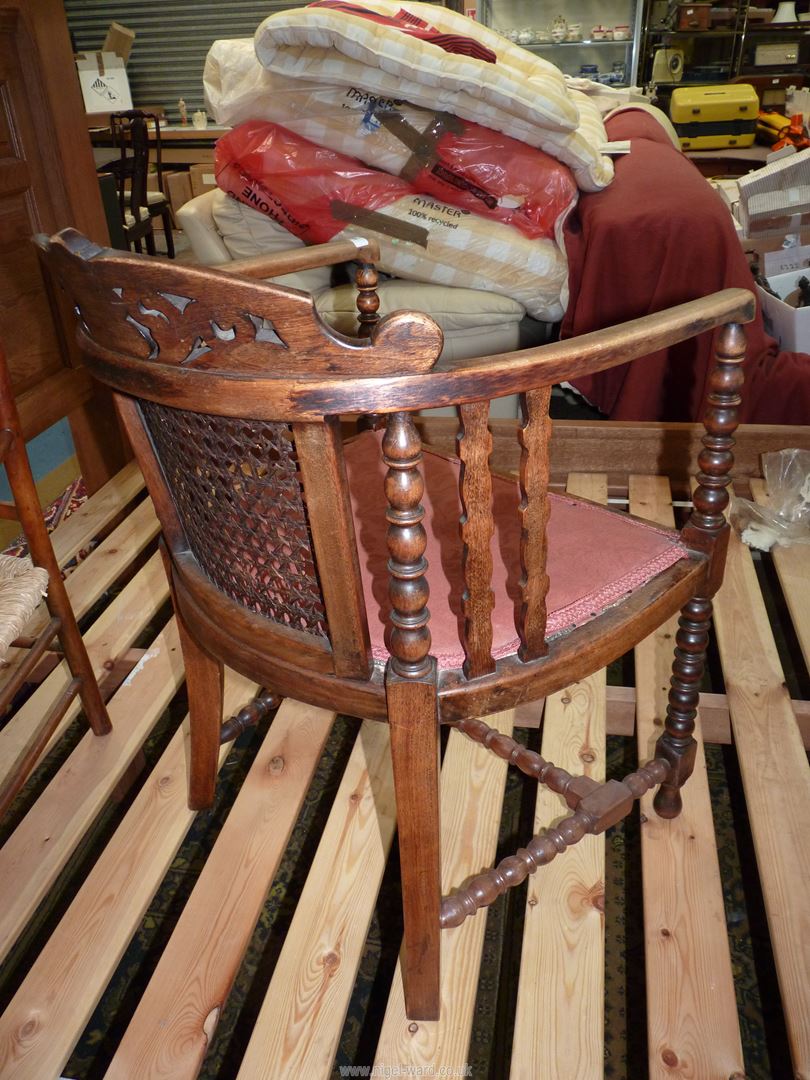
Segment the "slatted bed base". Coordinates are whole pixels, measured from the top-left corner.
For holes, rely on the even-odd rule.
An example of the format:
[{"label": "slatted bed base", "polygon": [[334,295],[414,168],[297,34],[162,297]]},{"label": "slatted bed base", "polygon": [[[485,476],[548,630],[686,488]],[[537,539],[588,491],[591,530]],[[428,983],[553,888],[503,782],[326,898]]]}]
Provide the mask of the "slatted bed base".
[{"label": "slatted bed base", "polygon": [[[0,1021],[0,1077],[41,1080],[86,1074],[65,1069],[100,1001],[114,1019],[91,1075],[124,1080],[205,1076],[307,1080],[341,1075],[470,1076],[470,1051],[487,918],[485,910],[442,937],[442,1016],[435,1024],[405,1018],[400,972],[371,990],[380,1019],[363,1027],[356,1072],[334,1065],[383,879],[390,883],[396,820],[386,726],[367,722],[351,726],[325,711],[286,699],[275,714],[242,782],[221,785],[236,794],[216,812],[219,832],[207,858],[174,863],[196,817],[186,807],[185,723],[164,730],[181,712],[183,667],[156,544],[157,524],[137,470],[131,465],[57,530],[54,543],[62,565],[99,536],[101,541],[67,578],[91,658],[108,691],[113,734],[77,736],[74,707],[54,737],[53,753],[12,810],[13,829],[0,850],[0,951],[8,966],[0,988],[6,1006]],[[792,1076],[810,1078],[810,770],[806,751],[810,730],[807,702],[791,700],[751,553],[734,540],[715,622],[725,693],[704,696],[701,713],[709,740],[734,741],[744,793],[765,909]],[[628,1040],[646,1047],[649,1077],[703,1080],[764,1080],[744,1054],[702,742],[695,775],[685,790],[682,817],[659,820],[647,795],[640,806],[647,1035],[638,1015],[628,1019]],[[508,948],[520,951],[519,976],[505,1058],[487,1074],[523,1080],[604,1076],[605,846],[610,834],[586,839],[529,880],[521,929]],[[501,732],[543,720],[536,746],[547,760],[602,780],[606,767],[606,733],[636,739],[638,759],[648,758],[663,711],[674,631],[670,625],[637,647],[634,688],[608,687],[604,671],[552,697],[541,707],[487,718]],[[441,783],[444,891],[491,864],[497,853],[507,765],[454,730],[444,752]],[[244,1007],[253,1029],[231,1064],[215,1072],[205,1058],[245,954],[250,947],[294,829],[321,833],[283,941],[270,941]],[[132,938],[142,932],[160,885],[181,878],[185,887],[150,978],[127,993],[107,988]],[[793,632],[807,662],[810,645],[810,547],[794,548],[769,557],[790,611]],[[68,676],[56,666],[0,732],[0,779],[25,742],[27,725],[59,692]],[[650,475],[628,478],[629,510],[668,525],[673,513],[669,481]],[[327,805],[309,814],[308,793],[331,733],[342,724],[346,749]],[[568,489],[593,499],[608,498],[607,473],[569,475]],[[543,789],[536,797],[536,829],[564,815],[560,798]],[[229,672],[225,708],[236,713],[257,688]],[[142,747],[147,741],[156,763],[142,769]],[[231,770],[230,747],[224,746],[221,768]]]}]

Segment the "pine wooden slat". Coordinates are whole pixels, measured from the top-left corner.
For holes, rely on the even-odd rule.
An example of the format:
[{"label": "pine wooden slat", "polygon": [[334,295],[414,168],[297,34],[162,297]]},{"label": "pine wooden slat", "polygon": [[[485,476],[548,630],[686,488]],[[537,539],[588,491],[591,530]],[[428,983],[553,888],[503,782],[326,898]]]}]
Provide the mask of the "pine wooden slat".
[{"label": "pine wooden slat", "polygon": [[[67,911],[33,965],[5,1013],[0,1018],[0,1074],[6,1080],[44,1080],[58,1075],[82,1032],[195,815],[186,805],[187,721],[178,730]],[[228,713],[237,711],[255,692],[255,684],[228,671],[225,688],[225,708]],[[224,746],[219,760],[223,762],[229,748]]]},{"label": "pine wooden slat", "polygon": [[[398,963],[375,1056],[376,1066],[411,1070],[433,1068],[433,1075],[463,1076],[469,1048],[487,913],[483,909],[457,928],[441,932],[441,1015],[439,1021],[411,1023],[405,1015],[401,967]],[[441,819],[442,891],[446,894],[462,885],[471,875],[494,863],[506,776],[506,763],[459,732],[451,731],[441,773]],[[487,723],[504,734],[512,734],[513,711],[487,716]]]},{"label": "pine wooden slat", "polygon": [[[735,1074],[745,1074],[732,969],[700,721],[696,725],[698,752],[694,774],[683,789],[683,812],[674,820],[662,820],[653,809],[653,790],[641,798],[642,848],[649,1070],[651,1080],[700,1077],[709,1080],[725,1080]],[[638,761],[650,760],[665,716],[677,621],[675,617],[635,648]],[[663,477],[630,476],[630,512],[666,527],[675,527],[669,482]]]},{"label": "pine wooden slat", "polygon": [[241,1080],[292,1080],[329,1077],[395,828],[395,805],[388,725],[365,722],[357,738],[240,1069]]},{"label": "pine wooden slat", "polygon": [[[592,1080],[603,1075],[604,981],[604,836],[586,836],[575,846],[529,879],[529,883],[510,1076],[514,1080]],[[574,773],[583,773],[600,782],[605,778],[605,672],[600,672],[546,699],[541,753],[545,759]],[[568,812],[563,799],[541,786],[538,791],[534,828],[536,833]],[[571,474],[567,492],[596,501],[607,502],[607,478],[599,474]]]},{"label": "pine wooden slat", "polygon": [[[156,553],[105,610],[83,637],[97,679],[105,674],[105,666],[130,647],[145,626],[168,596],[168,585],[160,556]],[[64,661],[49,675],[12,718],[0,734],[0,779],[8,775],[23,752],[35,724],[62,692],[71,679],[67,665]],[[48,750],[55,744],[81,709],[81,701],[75,698],[50,741]]]},{"label": "pine wooden slat", "polygon": [[336,714],[286,699],[282,704],[238,794],[236,800],[105,1076],[122,1080],[196,1077],[255,925],[333,723]]},{"label": "pine wooden slat", "polygon": [[153,726],[183,680],[184,672],[175,623],[173,619],[151,645],[137,666],[107,705],[114,725],[110,734],[99,739],[89,730],[0,851],[0,881],[15,881],[15,889],[5,893],[0,910],[0,962],[6,955],[105,804]]},{"label": "pine wooden slat", "polygon": [[[732,741],[727,699],[724,693],[701,693],[699,703],[704,742],[730,745]],[[607,735],[632,736],[635,731],[636,692],[634,687],[607,686]],[[790,704],[796,717],[805,749],[810,750],[810,702],[793,698]],[[532,703],[531,709],[521,705],[517,711],[517,726],[539,727],[539,719],[536,704]]]},{"label": "pine wooden slat", "polygon": [[57,561],[61,567],[99,535],[120,512],[143,490],[144,482],[137,464],[133,461],[127,465],[92,496],[52,533],[52,543]]},{"label": "pine wooden slat", "polygon": [[[786,547],[777,545],[772,548],[770,553],[774,561],[784,597],[788,607],[793,625],[803,653],[805,662],[810,668],[810,546],[805,544]],[[764,480],[752,479],[751,488],[756,502],[761,505],[767,505],[768,499]]]},{"label": "pine wooden slat", "polygon": [[724,583],[715,603],[715,621],[733,729],[747,804],[796,1077],[810,1075],[810,906],[806,900],[810,872],[810,769],[784,683],[784,676],[749,550],[732,534]]},{"label": "pine wooden slat", "polygon": [[[50,534],[57,562],[63,566],[94,539],[143,489],[143,478],[134,462],[128,465]],[[6,684],[27,654],[26,649],[10,649],[6,658],[7,664],[0,671],[0,690]],[[81,618],[89,604],[82,608],[79,602],[81,598],[81,586],[72,585],[72,580],[82,569],[81,564],[67,580],[66,587],[77,618]],[[23,634],[35,636],[48,620],[46,605],[41,604],[24,628]],[[114,554],[114,548],[126,542],[127,529],[125,520],[123,533],[119,533],[120,538],[112,548],[106,544],[107,557]],[[122,551],[119,559],[113,561],[124,567],[129,560]],[[100,586],[94,595],[96,599],[104,589]],[[85,569],[79,580],[86,578],[89,571]],[[142,515],[133,522],[138,527]]]},{"label": "pine wooden slat", "polygon": [[76,619],[82,618],[103,593],[111,586],[132,563],[146,546],[158,535],[159,525],[151,500],[147,498],[137,505],[93,552],[92,556],[79,563],[66,580],[66,587]]}]

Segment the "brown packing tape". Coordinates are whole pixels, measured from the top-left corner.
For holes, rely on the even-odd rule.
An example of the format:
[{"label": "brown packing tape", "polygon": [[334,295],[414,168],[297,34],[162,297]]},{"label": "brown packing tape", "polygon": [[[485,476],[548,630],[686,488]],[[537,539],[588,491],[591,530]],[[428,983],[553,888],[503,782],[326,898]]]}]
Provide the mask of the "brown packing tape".
[{"label": "brown packing tape", "polygon": [[497,207],[498,201],[496,197],[467,178],[454,172],[439,160],[438,144],[443,134],[449,131],[455,134],[463,134],[464,126],[458,118],[448,113],[437,113],[429,126],[421,133],[400,114],[392,111],[374,111],[381,124],[413,152],[398,175],[411,182],[423,168],[428,168],[438,178],[453,187],[470,193],[492,211]]},{"label": "brown packing tape", "polygon": [[423,168],[430,168],[438,159],[438,141],[445,132],[450,131],[458,134],[463,131],[463,124],[455,117],[448,113],[436,113],[433,120],[423,132],[418,131],[402,114],[389,110],[382,109],[373,111],[375,116],[385,128],[411,150],[411,155],[399,173],[403,179],[410,180]]},{"label": "brown packing tape", "polygon": [[102,52],[98,51],[95,54],[98,73],[102,77],[105,73],[105,67]]},{"label": "brown packing tape", "polygon": [[344,221],[374,231],[393,238],[414,243],[423,248],[427,249],[429,236],[428,230],[422,227],[399,221],[384,214],[359,207],[341,200],[333,200],[330,204],[330,211],[335,220]]}]

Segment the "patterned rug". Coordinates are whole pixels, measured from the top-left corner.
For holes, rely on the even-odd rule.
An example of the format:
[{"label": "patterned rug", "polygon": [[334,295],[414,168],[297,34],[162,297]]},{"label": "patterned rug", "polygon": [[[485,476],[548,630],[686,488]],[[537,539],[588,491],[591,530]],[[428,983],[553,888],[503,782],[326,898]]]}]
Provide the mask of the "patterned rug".
[{"label": "patterned rug", "polygon": [[[78,477],[67,487],[65,491],[44,510],[44,517],[47,530],[50,533],[80,507],[87,499],[87,491],[82,477]],[[24,534],[19,534],[4,550],[5,554],[20,556],[28,554],[28,544]],[[89,550],[77,555],[77,561],[86,556]]]}]

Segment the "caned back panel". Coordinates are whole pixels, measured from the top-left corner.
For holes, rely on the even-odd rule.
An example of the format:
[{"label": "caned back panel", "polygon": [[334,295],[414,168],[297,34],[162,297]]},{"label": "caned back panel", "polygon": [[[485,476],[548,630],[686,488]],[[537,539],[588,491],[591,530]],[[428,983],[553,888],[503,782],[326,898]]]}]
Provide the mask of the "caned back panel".
[{"label": "caned back panel", "polygon": [[230,598],[252,611],[293,629],[328,637],[325,607],[316,569],[311,533],[299,478],[293,434],[288,424],[214,416],[175,408],[144,400],[139,405],[191,551],[210,580]]}]

